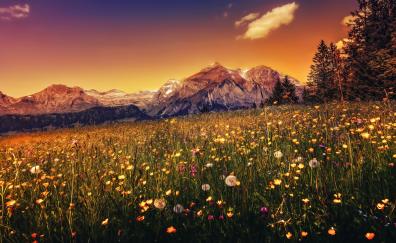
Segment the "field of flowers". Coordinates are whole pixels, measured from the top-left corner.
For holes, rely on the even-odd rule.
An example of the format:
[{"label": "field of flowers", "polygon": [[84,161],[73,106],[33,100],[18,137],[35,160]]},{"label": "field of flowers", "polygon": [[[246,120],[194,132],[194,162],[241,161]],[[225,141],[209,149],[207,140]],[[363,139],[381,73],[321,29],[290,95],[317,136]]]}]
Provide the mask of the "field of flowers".
[{"label": "field of flowers", "polygon": [[102,126],[70,129],[24,135],[7,136],[0,139],[0,242],[140,242],[165,241],[202,242],[281,242],[285,241],[362,242],[371,240],[378,242],[396,242],[396,103],[356,103],[313,106],[284,106],[237,112],[209,114],[167,120],[116,124]]}]

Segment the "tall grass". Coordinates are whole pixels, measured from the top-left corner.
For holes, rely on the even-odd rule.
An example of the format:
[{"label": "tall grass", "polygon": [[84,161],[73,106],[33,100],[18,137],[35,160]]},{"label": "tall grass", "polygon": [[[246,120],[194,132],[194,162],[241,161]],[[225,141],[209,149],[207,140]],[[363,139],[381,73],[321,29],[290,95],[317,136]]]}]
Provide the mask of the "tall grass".
[{"label": "tall grass", "polygon": [[6,137],[0,140],[0,242],[24,242],[28,241],[49,242],[103,242],[107,241],[136,242],[166,241],[205,242],[230,242],[329,241],[350,242],[373,240],[383,242],[394,242],[396,238],[395,204],[396,196],[396,105],[385,106],[381,103],[356,103],[352,104],[334,104],[310,107],[302,106],[281,106],[249,111],[209,114],[169,120],[116,124]]}]

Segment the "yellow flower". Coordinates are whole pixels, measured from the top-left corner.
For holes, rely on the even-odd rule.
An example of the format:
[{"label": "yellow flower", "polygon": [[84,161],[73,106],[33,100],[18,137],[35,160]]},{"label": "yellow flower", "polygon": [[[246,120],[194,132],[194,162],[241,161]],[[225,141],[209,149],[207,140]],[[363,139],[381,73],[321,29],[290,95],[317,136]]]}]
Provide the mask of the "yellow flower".
[{"label": "yellow flower", "polygon": [[343,201],[340,200],[342,199],[337,198],[333,199],[333,203],[338,204],[339,204]]},{"label": "yellow flower", "polygon": [[41,199],[37,199],[35,202],[37,203],[35,204],[40,204],[45,200]]},{"label": "yellow flower", "polygon": [[303,237],[303,238],[308,236],[308,232],[304,231],[301,232],[301,237]]},{"label": "yellow flower", "polygon": [[171,226],[167,228],[166,232],[169,234],[173,234],[177,232],[176,228],[172,226]]},{"label": "yellow flower", "polygon": [[364,133],[362,133],[361,136],[365,139],[369,139],[370,138],[370,134],[366,132]]},{"label": "yellow flower", "polygon": [[228,211],[227,214],[228,219],[229,218],[233,217],[234,213],[232,211]]},{"label": "yellow flower", "polygon": [[307,198],[303,198],[305,199],[302,199],[302,202],[305,204],[307,204],[311,201]]},{"label": "yellow flower", "polygon": [[146,216],[141,215],[143,216],[138,216],[136,219],[137,222],[141,222],[144,221],[145,217]]},{"label": "yellow flower", "polygon": [[166,203],[165,199],[161,199],[163,198],[159,199],[155,199],[154,201],[154,205],[157,209],[161,209],[161,210],[165,208],[166,204]]},{"label": "yellow flower", "polygon": [[16,200],[11,200],[7,202],[6,201],[6,205],[7,207],[11,207],[15,205],[16,204]]},{"label": "yellow flower", "polygon": [[335,228],[331,227],[332,228],[328,229],[328,234],[332,236],[336,235],[336,231]]},{"label": "yellow flower", "polygon": [[104,226],[108,225],[109,221],[109,219],[107,218],[101,222],[101,225]]},{"label": "yellow flower", "polygon": [[377,209],[380,210],[384,210],[385,206],[386,205],[382,203],[378,203],[377,205]]},{"label": "yellow flower", "polygon": [[199,217],[203,215],[203,211],[201,210],[200,209],[197,213],[197,217],[198,215]]},{"label": "yellow flower", "polygon": [[293,236],[294,235],[290,232],[289,231],[286,235],[286,236],[287,239],[291,239]]},{"label": "yellow flower", "polygon": [[170,188],[168,191],[167,190],[165,194],[168,196],[171,195],[172,191]]},{"label": "yellow flower", "polygon": [[365,234],[365,236],[367,240],[371,240],[375,237],[375,233],[369,232]]},{"label": "yellow flower", "polygon": [[389,199],[385,199],[381,200],[383,204],[388,204],[389,203]]},{"label": "yellow flower", "polygon": [[281,185],[282,181],[279,179],[274,179],[274,184],[278,186]]}]

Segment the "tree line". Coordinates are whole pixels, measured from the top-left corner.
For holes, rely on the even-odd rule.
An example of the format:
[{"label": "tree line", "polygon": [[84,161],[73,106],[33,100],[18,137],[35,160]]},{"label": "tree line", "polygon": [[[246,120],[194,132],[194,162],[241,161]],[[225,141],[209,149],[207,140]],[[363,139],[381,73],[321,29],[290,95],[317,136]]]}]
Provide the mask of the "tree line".
[{"label": "tree line", "polygon": [[[327,44],[323,39],[319,44],[313,59],[307,85],[303,90],[302,98],[305,103],[327,102],[335,100],[344,101],[390,100],[396,98],[396,0],[358,0],[358,9],[352,13],[348,24],[349,30],[348,37],[342,41],[342,47],[332,43]],[[297,103],[298,99],[295,91],[295,87],[286,76],[284,81],[278,80],[268,103],[274,104]]]},{"label": "tree line", "polygon": [[303,97],[306,102],[325,102],[333,100],[387,100],[396,98],[396,0],[358,0],[359,9],[352,13],[348,26],[350,30],[347,39],[343,40],[342,47],[338,48],[334,43],[327,44],[322,40],[319,45],[315,54],[308,79],[308,85],[304,93]]}]

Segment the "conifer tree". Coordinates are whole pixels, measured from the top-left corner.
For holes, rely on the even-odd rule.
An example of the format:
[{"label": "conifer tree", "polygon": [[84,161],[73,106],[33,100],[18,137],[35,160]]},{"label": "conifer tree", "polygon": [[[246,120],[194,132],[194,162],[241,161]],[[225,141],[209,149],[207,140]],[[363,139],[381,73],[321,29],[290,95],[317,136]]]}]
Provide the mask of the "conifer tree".
[{"label": "conifer tree", "polygon": [[349,72],[348,84],[350,85],[352,93],[351,95],[359,98],[365,100],[375,99],[379,100],[388,97],[394,97],[394,87],[396,87],[396,33],[395,35],[396,27],[396,1],[392,0],[358,0],[359,5],[359,9],[351,15],[354,17],[349,34],[349,40],[346,47],[347,61]]},{"label": "conifer tree", "polygon": [[278,78],[272,91],[272,94],[270,98],[269,99],[269,103],[272,104],[280,104],[278,105],[285,103],[283,102],[284,88],[280,79],[281,78]]},{"label": "conifer tree", "polygon": [[296,87],[290,80],[288,76],[285,76],[285,77],[282,83],[284,89],[282,99],[283,97],[283,102],[288,103],[298,103],[298,98],[296,94]]}]

